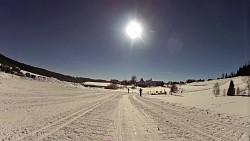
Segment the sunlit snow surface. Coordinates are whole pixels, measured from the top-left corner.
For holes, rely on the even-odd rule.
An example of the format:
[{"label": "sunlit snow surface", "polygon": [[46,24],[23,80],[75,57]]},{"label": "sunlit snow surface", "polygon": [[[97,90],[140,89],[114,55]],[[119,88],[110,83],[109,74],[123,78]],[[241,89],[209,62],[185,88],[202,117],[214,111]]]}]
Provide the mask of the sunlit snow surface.
[{"label": "sunlit snow surface", "polygon": [[[169,94],[169,89],[165,87],[160,87],[144,88],[142,97],[138,97],[139,88],[133,89],[130,86],[130,94],[127,93],[127,89],[109,90],[101,88],[86,88],[81,85],[57,80],[53,78],[41,77],[37,80],[30,78],[15,76],[0,72],[0,140],[135,140],[144,140],[146,141],[155,140],[240,140],[249,141],[249,135],[250,121],[249,114],[249,97],[242,97],[238,96],[232,97],[213,97],[211,88],[215,82],[219,82],[221,86],[221,90],[228,88],[230,79],[219,80],[199,83],[193,83],[179,87],[183,89],[183,93],[177,93],[173,95],[151,95],[149,94],[166,90]],[[244,77],[238,77],[233,79],[235,84],[235,89],[238,85],[242,90],[246,86],[243,82]],[[90,83],[97,85],[100,83]]]}]

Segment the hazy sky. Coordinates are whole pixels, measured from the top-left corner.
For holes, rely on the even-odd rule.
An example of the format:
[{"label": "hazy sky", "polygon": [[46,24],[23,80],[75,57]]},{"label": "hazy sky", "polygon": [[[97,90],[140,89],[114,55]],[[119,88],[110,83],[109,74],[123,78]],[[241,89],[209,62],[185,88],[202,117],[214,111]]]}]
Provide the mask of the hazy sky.
[{"label": "hazy sky", "polygon": [[[180,81],[190,78],[198,79],[199,78],[203,79],[220,77],[222,73],[230,73],[246,63],[250,57],[250,23],[250,4],[248,0],[119,0],[15,0],[0,0],[0,53],[21,62],[65,74],[94,78],[109,79],[114,78],[122,80],[131,78],[131,75],[135,75],[140,78],[167,81],[172,80]],[[131,48],[131,41],[125,33],[125,27],[129,21],[135,19],[142,24],[143,28],[142,40],[137,40]]]}]

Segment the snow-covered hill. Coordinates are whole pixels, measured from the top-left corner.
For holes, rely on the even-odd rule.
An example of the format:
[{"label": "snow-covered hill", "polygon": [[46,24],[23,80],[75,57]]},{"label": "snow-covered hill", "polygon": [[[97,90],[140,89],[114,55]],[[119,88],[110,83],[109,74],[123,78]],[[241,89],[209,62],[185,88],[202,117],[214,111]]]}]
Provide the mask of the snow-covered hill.
[{"label": "snow-covered hill", "polygon": [[[240,95],[247,95],[248,91],[244,82],[247,77],[233,77],[235,78],[231,78],[216,80],[201,82],[196,82],[188,84],[182,85],[178,85],[179,89],[183,89],[183,93],[178,92],[177,94],[169,95],[160,95],[154,96],[150,95],[146,95],[147,97],[159,99],[163,101],[174,103],[177,103],[188,106],[191,106],[203,109],[208,109],[212,111],[231,114],[233,115],[244,116],[242,117],[249,116],[250,118],[250,97],[244,96],[223,96],[224,89],[226,94],[230,83],[232,79],[235,85],[235,90],[238,86],[239,87],[241,91]],[[213,95],[212,90],[215,83],[217,83],[217,81],[220,85],[220,96],[216,97]],[[162,89],[164,88],[158,88],[160,89],[158,90]]]}]

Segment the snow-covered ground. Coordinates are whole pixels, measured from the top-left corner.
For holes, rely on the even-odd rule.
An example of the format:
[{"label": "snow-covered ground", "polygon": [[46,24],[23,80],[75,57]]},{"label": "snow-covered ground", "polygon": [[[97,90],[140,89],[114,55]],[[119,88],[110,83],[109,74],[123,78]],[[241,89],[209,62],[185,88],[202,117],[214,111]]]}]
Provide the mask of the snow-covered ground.
[{"label": "snow-covered ground", "polygon": [[95,87],[93,86],[98,87],[106,87],[110,85],[111,85],[111,83],[97,82],[85,82],[84,85],[87,86],[91,86]]},{"label": "snow-covered ground", "polygon": [[[215,81],[211,81],[202,83],[194,83],[181,86],[184,90],[182,94],[170,95],[150,95],[149,92],[156,91],[169,91],[169,89],[160,87],[152,88],[145,88],[143,91],[143,97],[138,97],[138,89],[131,89],[130,94],[127,93],[127,89],[119,90],[108,90],[100,88],[87,88],[67,82],[63,82],[53,78],[44,78],[37,80],[30,78],[15,76],[0,72],[0,140],[101,140],[107,141],[120,140],[132,140],[136,141],[141,140],[146,141],[155,140],[159,141],[164,140],[233,140],[249,141],[250,122],[249,113],[249,97],[213,97],[211,90]],[[221,85],[221,90],[228,87],[230,79],[218,80]],[[238,77],[233,79],[236,85],[239,85],[243,90],[242,78]]]},{"label": "snow-covered ground", "polygon": [[[207,109],[212,111],[226,113],[243,117],[249,117],[250,119],[250,97],[247,97],[243,95],[247,95],[246,83],[244,83],[246,77],[237,77],[230,79],[231,78],[218,80],[191,83],[190,84],[178,86],[181,89],[183,89],[183,93],[178,92],[177,94],[169,95],[158,95],[156,96],[146,95],[147,97],[159,99],[166,102],[177,103],[187,106],[191,106],[202,109]],[[238,86],[240,88],[241,92],[240,94],[244,96],[223,96],[223,91],[227,92],[228,87],[231,80],[233,80],[233,81],[235,85],[235,90]],[[212,92],[213,86],[217,81],[220,85],[220,96],[216,97],[214,96]],[[158,88],[158,91],[164,89],[162,88]]]},{"label": "snow-covered ground", "polygon": [[[197,108],[209,110],[217,112],[220,112],[229,114],[242,117],[250,117],[250,97],[246,97],[248,91],[246,87],[246,83],[244,83],[246,77],[237,77],[230,79],[232,78],[216,80],[201,82],[196,82],[188,84],[182,85],[177,85],[180,91],[172,95],[169,94],[170,89],[166,87],[159,87],[143,88],[143,95],[146,97],[160,100],[165,102],[176,103],[186,106],[196,107]],[[223,91],[226,95],[231,79],[235,83],[235,91],[238,86],[241,92],[239,94],[243,96],[223,96]],[[220,95],[217,97],[214,96],[212,92],[213,87],[216,82],[218,82],[220,86]],[[134,93],[139,94],[139,87],[135,89],[130,89],[130,93]],[[151,93],[162,93],[166,91],[168,95],[151,95]],[[117,90],[118,91],[127,92],[127,89]],[[183,93],[180,92],[183,88]]]}]

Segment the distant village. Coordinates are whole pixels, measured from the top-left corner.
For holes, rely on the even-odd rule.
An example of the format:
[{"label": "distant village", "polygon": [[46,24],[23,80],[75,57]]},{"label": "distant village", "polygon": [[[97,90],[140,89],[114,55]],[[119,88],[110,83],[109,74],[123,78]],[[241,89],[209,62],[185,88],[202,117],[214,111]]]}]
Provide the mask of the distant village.
[{"label": "distant village", "polygon": [[[0,71],[14,75],[22,77],[26,77],[34,79],[40,79],[38,80],[46,79],[46,77],[52,77],[62,81],[66,81],[74,83],[79,83],[86,87],[94,87],[110,89],[115,89],[127,87],[133,87],[131,88],[138,87],[144,88],[149,87],[158,87],[158,86],[171,88],[176,89],[176,84],[181,85],[189,83],[198,82],[202,82],[206,81],[203,79],[199,79],[197,80],[193,79],[189,79],[184,82],[184,81],[177,82],[175,81],[164,82],[162,81],[156,81],[151,78],[152,79],[144,80],[142,77],[139,81],[135,75],[131,76],[131,80],[124,80],[120,81],[116,79],[111,79],[110,81],[104,80],[97,80],[82,78],[67,76],[53,72],[45,70],[46,69],[37,68],[23,64],[2,56],[2,61],[0,61],[11,64],[13,65],[11,66],[3,64],[0,64]],[[250,61],[245,65],[237,70],[237,73],[231,72],[232,73],[228,75],[226,74],[222,74],[222,76],[216,79],[233,78],[231,77],[242,76],[249,76],[250,70]],[[26,68],[28,68],[31,70],[35,70],[35,71],[40,73],[41,74],[37,74],[32,72],[22,70],[18,67],[14,65],[13,64],[21,65]],[[210,81],[215,79],[207,79],[207,81]],[[42,74],[47,74],[45,75],[40,75]]]},{"label": "distant village", "polygon": [[[192,80],[190,79],[185,82],[172,82],[170,81],[166,83],[162,81],[154,81],[152,78],[144,81],[142,77],[139,81],[137,81],[136,76],[132,76],[131,80],[126,80],[120,81],[116,79],[111,79],[110,81],[104,82],[83,82],[82,85],[84,85],[86,87],[95,87],[112,88],[113,90],[115,84],[116,85],[121,85],[126,86],[131,85],[140,87],[144,88],[147,87],[166,86],[176,84],[182,84],[196,82],[203,81],[205,80]],[[36,75],[29,72],[22,72],[20,68],[18,67],[13,67],[5,65],[0,64],[0,71],[14,75],[22,77],[27,77],[35,79],[42,77],[40,75]]]},{"label": "distant village", "polygon": [[[132,76],[132,79],[128,81],[129,80],[118,81],[120,80],[115,79],[111,79],[107,84],[111,83],[112,84],[129,85],[134,85],[140,87],[151,87],[169,85],[178,84],[182,84],[196,82],[203,82],[206,80],[202,79],[197,80],[191,79],[186,80],[186,82],[181,81],[179,82],[174,82],[170,81],[166,83],[162,81],[154,81],[152,78],[148,80],[144,81],[142,77],[139,82],[136,80],[136,76]],[[0,71],[11,74],[16,75],[22,77],[29,77],[35,79],[39,76],[28,72],[24,73],[20,71],[22,70],[18,67],[13,67],[5,65],[0,64]],[[106,87],[105,82],[85,83],[84,81],[83,85],[87,87],[105,87],[105,85]],[[214,80],[212,79],[208,79],[208,81],[210,80]],[[95,84],[99,84],[97,85],[95,86]],[[104,83],[104,84],[100,84],[103,83]]]}]

